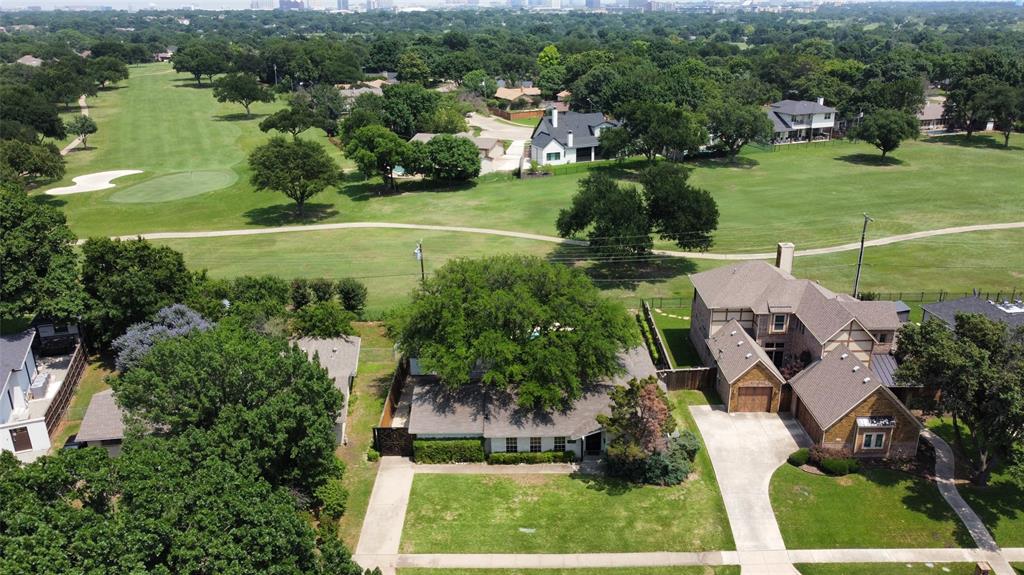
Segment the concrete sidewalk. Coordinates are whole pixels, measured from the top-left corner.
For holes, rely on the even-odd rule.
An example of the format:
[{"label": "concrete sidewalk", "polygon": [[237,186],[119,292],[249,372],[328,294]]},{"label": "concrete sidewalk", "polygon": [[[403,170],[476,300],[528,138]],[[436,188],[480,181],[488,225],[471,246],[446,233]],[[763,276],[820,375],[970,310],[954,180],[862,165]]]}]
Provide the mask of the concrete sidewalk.
[{"label": "concrete sidewalk", "polygon": [[394,559],[398,553],[406,513],[414,476],[413,463],[406,458],[400,457],[382,457],[354,555],[354,559],[365,568],[373,568],[379,566],[386,575],[394,572]]},{"label": "concrete sidewalk", "polygon": [[397,567],[413,567],[454,569],[469,568],[486,568],[503,569],[518,568],[527,569],[540,568],[555,569],[627,567],[676,566],[714,565],[736,565],[739,560],[735,551],[711,551],[696,553],[674,552],[626,553],[543,554],[414,554],[400,555],[397,560]]}]

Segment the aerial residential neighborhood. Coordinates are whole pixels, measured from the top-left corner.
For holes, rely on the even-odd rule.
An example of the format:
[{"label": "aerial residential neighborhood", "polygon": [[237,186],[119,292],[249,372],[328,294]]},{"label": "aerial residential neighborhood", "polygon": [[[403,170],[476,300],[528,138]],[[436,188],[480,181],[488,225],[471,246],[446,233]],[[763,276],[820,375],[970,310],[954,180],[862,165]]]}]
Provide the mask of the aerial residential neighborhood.
[{"label": "aerial residential neighborhood", "polygon": [[660,1],[240,0],[192,5],[38,5],[15,0],[0,9],[0,574],[25,575],[1024,575],[1024,11],[1018,2]]}]

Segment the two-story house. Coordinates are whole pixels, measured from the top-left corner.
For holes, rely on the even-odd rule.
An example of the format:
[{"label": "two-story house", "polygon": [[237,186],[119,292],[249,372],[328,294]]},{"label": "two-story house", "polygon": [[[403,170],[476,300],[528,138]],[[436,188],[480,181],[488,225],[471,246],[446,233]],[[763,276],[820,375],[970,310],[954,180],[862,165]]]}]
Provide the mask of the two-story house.
[{"label": "two-story house", "polygon": [[618,122],[609,120],[601,113],[560,112],[555,108],[551,108],[534,129],[531,138],[530,160],[542,165],[556,165],[580,162],[587,162],[602,159],[599,146],[599,139],[602,130],[619,126]]},{"label": "two-story house", "polygon": [[773,125],[773,143],[791,143],[830,139],[836,123],[836,109],[824,105],[824,98],[818,98],[815,102],[807,101],[783,100],[770,105],[766,112]]},{"label": "two-story house", "polygon": [[901,322],[895,301],[861,301],[844,294],[837,294],[812,281],[793,277],[790,272],[795,248],[791,243],[780,243],[775,267],[763,261],[752,261],[691,275],[694,291],[691,314],[690,338],[705,364],[717,368],[715,388],[729,412],[793,412],[817,443],[845,447],[865,455],[886,455],[912,453],[917,444],[918,424],[892,390],[893,380],[871,370],[876,366],[891,376],[892,359],[890,353]]}]

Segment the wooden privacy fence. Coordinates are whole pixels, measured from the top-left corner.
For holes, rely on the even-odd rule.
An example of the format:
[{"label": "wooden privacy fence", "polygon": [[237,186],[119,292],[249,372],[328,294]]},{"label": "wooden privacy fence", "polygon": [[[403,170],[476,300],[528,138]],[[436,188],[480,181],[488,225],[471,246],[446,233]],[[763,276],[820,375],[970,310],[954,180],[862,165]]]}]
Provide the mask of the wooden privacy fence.
[{"label": "wooden privacy fence", "polygon": [[45,412],[44,419],[46,428],[51,437],[65,414],[72,396],[80,381],[86,365],[86,356],[84,344],[80,342],[75,348],[67,371],[60,388]]},{"label": "wooden privacy fence", "polygon": [[716,368],[712,367],[698,367],[696,368],[664,369],[657,372],[658,376],[665,384],[669,391],[680,390],[700,390],[711,389],[714,385],[717,372]]},{"label": "wooden privacy fence", "polygon": [[404,357],[398,363],[382,412],[378,425],[373,428],[373,447],[382,455],[411,457],[414,436],[408,433],[407,425],[400,427],[393,427],[394,416],[400,402],[405,385],[409,377],[409,359]]},{"label": "wooden privacy fence", "polygon": [[646,301],[642,301],[642,306],[644,319],[650,332],[653,343],[657,347],[658,355],[658,361],[655,367],[662,368],[670,368],[668,351],[659,333],[650,308]]}]

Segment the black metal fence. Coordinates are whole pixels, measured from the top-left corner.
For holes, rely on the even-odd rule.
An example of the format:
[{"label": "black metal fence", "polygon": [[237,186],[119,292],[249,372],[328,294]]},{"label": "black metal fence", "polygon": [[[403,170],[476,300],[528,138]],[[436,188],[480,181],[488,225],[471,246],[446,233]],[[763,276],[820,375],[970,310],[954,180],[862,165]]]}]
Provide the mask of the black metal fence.
[{"label": "black metal fence", "polygon": [[944,290],[934,291],[900,291],[878,292],[866,290],[859,293],[860,299],[881,300],[900,300],[911,303],[930,303],[963,298],[972,296],[987,300],[996,301],[1008,300],[1013,301],[1024,297],[1024,288],[1013,288],[1008,290],[992,290],[948,291]]}]

